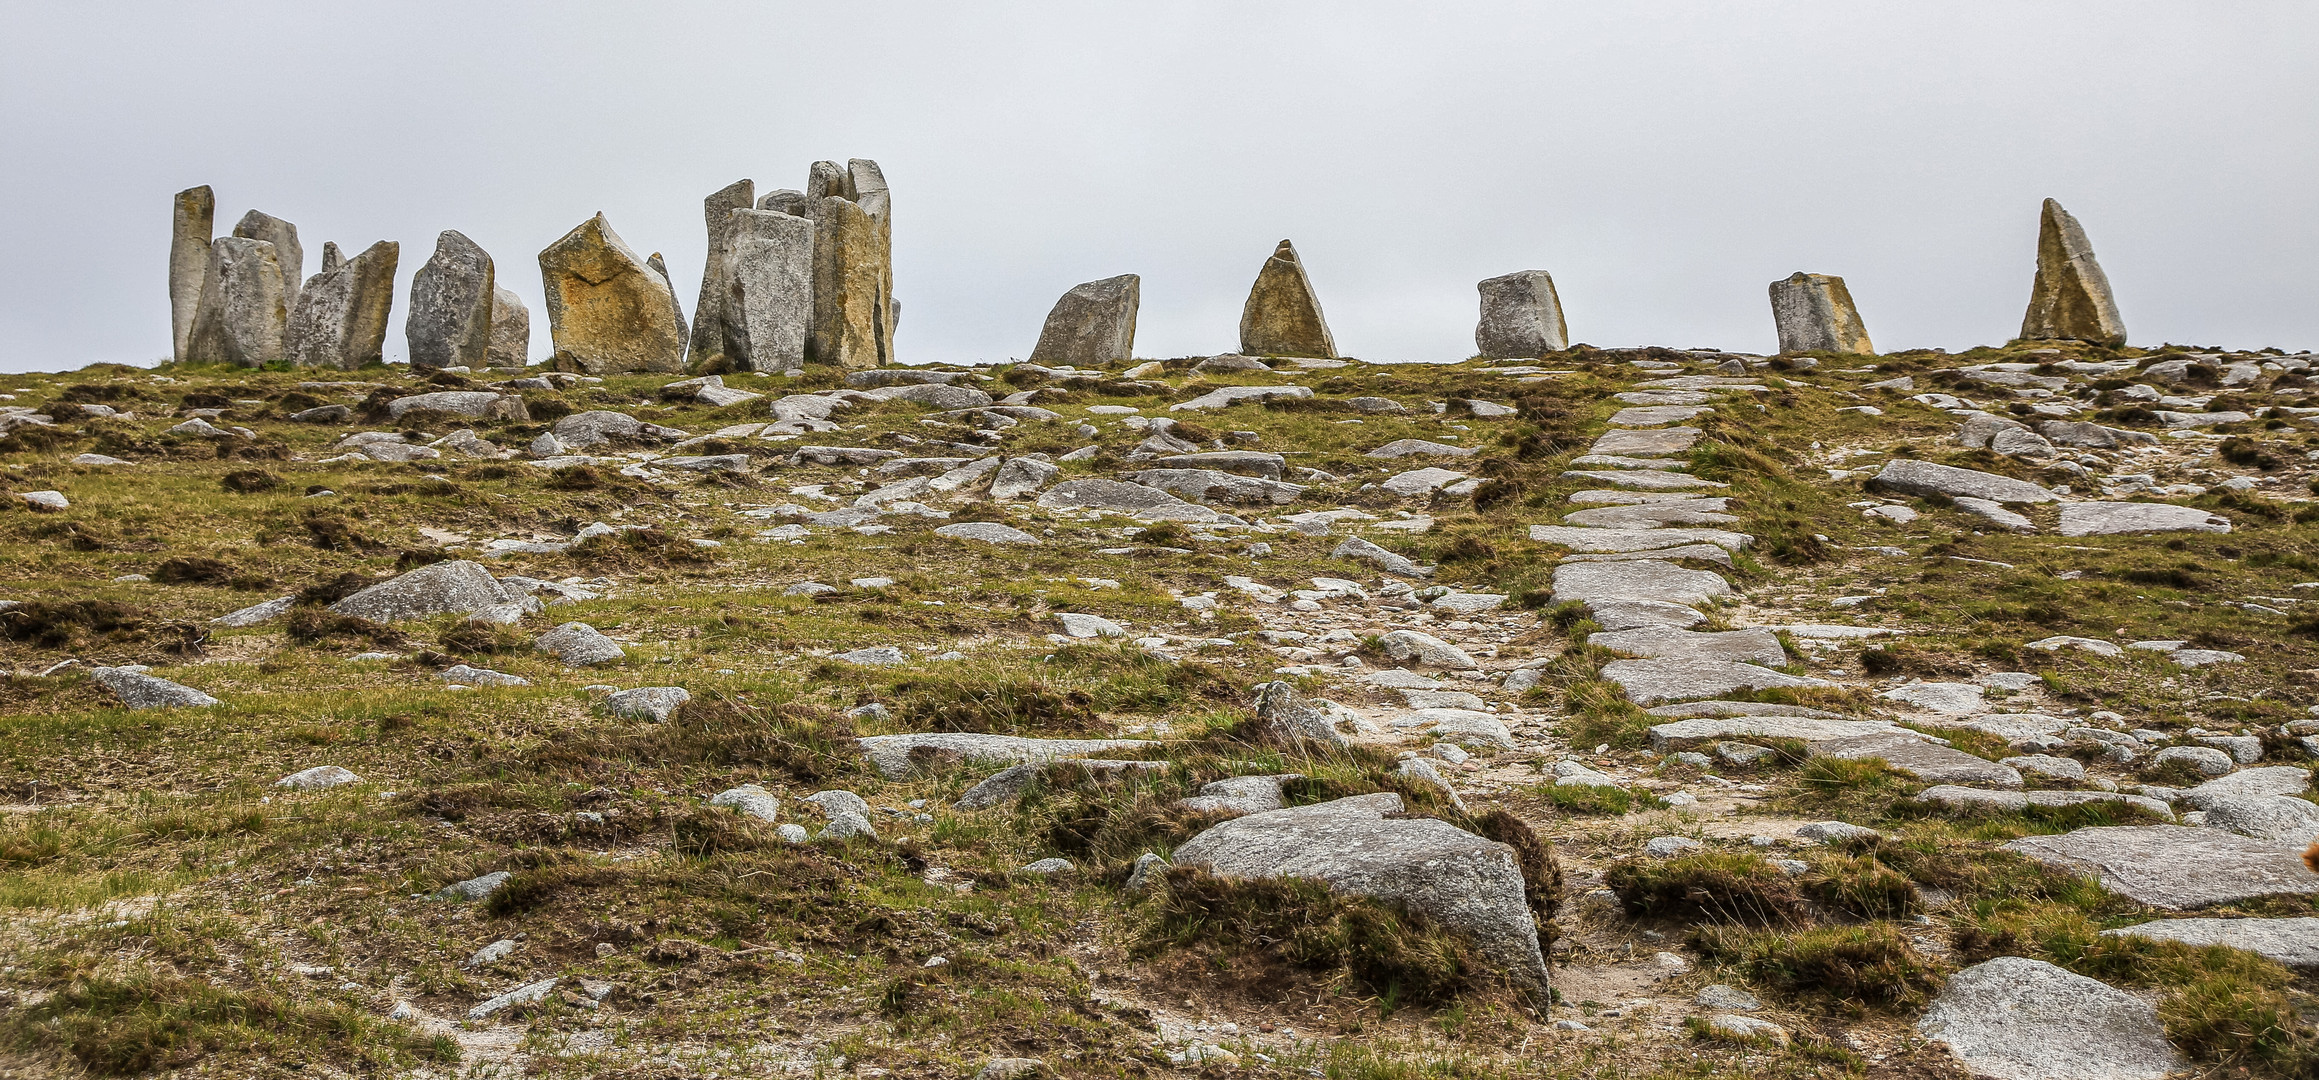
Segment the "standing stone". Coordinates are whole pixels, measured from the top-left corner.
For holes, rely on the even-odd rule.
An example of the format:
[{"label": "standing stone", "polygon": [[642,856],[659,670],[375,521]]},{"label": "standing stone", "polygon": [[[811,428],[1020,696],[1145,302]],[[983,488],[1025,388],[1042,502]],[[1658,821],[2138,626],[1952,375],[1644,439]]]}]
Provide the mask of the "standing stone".
[{"label": "standing stone", "polygon": [[406,331],[410,365],[415,369],[434,369],[457,366],[479,369],[488,365],[495,272],[492,258],[478,245],[454,229],[441,232],[432,258],[414,274]]},{"label": "standing stone", "polygon": [[189,358],[189,348],[209,263],[211,241],[214,230],[215,199],[211,188],[205,185],[179,192],[174,198],[169,273],[169,293],[171,305],[174,360],[182,362]]},{"label": "standing stone", "polygon": [[674,316],[675,300],[664,276],[653,272],[612,230],[601,212],[544,249],[539,256],[557,367],[597,375],[643,371],[681,373],[687,330]]},{"label": "standing stone", "polygon": [[1290,241],[1284,238],[1262,268],[1246,302],[1240,327],[1240,352],[1247,355],[1333,358],[1338,354],[1313,288]]},{"label": "standing stone", "polygon": [[332,242],[325,245],[321,271],[305,283],[289,321],[287,350],[290,361],[299,366],[352,369],[383,361],[383,346],[391,310],[394,282],[399,260],[399,243],[381,240],[349,261]]},{"label": "standing stone", "polygon": [[1480,318],[1474,338],[1480,356],[1486,359],[1530,359],[1567,348],[1568,338],[1563,313],[1550,274],[1542,270],[1515,272],[1478,283],[1481,301]]},{"label": "standing stone", "polygon": [[492,291],[491,323],[487,355],[489,365],[494,368],[519,369],[527,367],[530,329],[528,308],[515,293],[495,285]]},{"label": "standing stone", "polygon": [[727,274],[733,241],[731,211],[755,207],[754,180],[742,179],[706,197],[703,204],[708,238],[708,247],[701,285],[691,326],[687,365],[694,370],[708,370],[724,357],[725,347],[724,307],[728,293]]},{"label": "standing stone", "polygon": [[1781,353],[1824,352],[1871,354],[1875,351],[1842,277],[1808,274],[1799,271],[1786,279],[1772,283],[1769,288]]},{"label": "standing stone", "polygon": [[285,311],[294,308],[303,282],[303,253],[295,224],[252,209],[234,227],[233,236],[265,241],[273,244],[284,286]]},{"label": "standing stone", "polygon": [[777,189],[759,198],[755,208],[800,217],[810,217],[810,202],[802,191],[791,189]]},{"label": "standing stone", "polygon": [[735,209],[729,211],[727,266],[720,275],[727,288],[721,308],[724,323],[722,353],[736,369],[771,373],[801,367],[806,357],[814,310],[814,221],[774,211]]},{"label": "standing stone", "polygon": [[287,311],[281,266],[272,243],[235,236],[213,240],[202,295],[187,357],[193,362],[258,366],[284,358]]},{"label": "standing stone", "polygon": [[1028,362],[1050,366],[1098,366],[1131,359],[1140,295],[1140,277],[1132,273],[1077,285],[1060,298],[1049,313]]},{"label": "standing stone", "polygon": [[2039,236],[2036,278],[2020,336],[2031,340],[2074,340],[2113,346],[2125,344],[2126,333],[2107,279],[2096,260],[2088,238],[2079,222],[2053,199],[2044,200]]},{"label": "standing stone", "polygon": [[859,203],[831,194],[810,204],[815,225],[813,294],[815,309],[809,354],[814,361],[852,369],[884,366],[891,358],[882,348],[879,288],[883,253],[877,221]]},{"label": "standing stone", "polygon": [[847,166],[848,180],[852,190],[851,198],[868,212],[878,226],[878,284],[875,303],[880,355],[890,364],[895,354],[893,341],[899,319],[899,303],[894,297],[892,266],[892,202],[890,190],[879,166],[871,159],[849,159]]},{"label": "standing stone", "polygon": [[666,265],[662,253],[655,251],[646,259],[646,268],[661,279],[667,299],[667,307],[681,334],[686,324],[681,305],[673,286],[673,278]]},{"label": "standing stone", "polygon": [[827,197],[837,197],[851,200],[854,193],[846,170],[833,161],[817,161],[811,165],[805,194],[807,198],[816,200]]}]

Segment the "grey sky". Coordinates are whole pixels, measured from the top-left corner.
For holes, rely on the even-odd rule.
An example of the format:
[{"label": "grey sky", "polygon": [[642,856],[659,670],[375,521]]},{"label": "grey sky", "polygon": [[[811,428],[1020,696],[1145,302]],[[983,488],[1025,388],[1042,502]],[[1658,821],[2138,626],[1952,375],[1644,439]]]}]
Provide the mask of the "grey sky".
[{"label": "grey sky", "polygon": [[759,4],[739,3],[53,4],[0,1],[0,232],[0,370],[53,370],[103,360],[149,363],[170,348],[164,272],[171,194],[201,182],[216,188],[220,232],[253,206],[296,222],[314,273],[324,239],[353,252],[382,237],[404,245],[389,359],[400,358],[408,280],[443,228],[461,229],[495,255],[501,280],[535,307],[533,356],[549,351],[535,253],[600,208],[635,249],[665,252],[689,315],[705,246],[700,197],[737,178],[799,188],[813,159],[876,158],[894,188],[898,351],[905,361],[999,360],[1027,355],[1048,305],[1071,284],[1126,271],[1144,275],[1139,356],[1230,351],[1245,290],[1277,239],[1296,241],[1344,352],[1372,359],[1445,359],[1471,354],[1477,279],[1528,267],[1553,271],[1576,341],[1771,350],[1766,284],[1797,269],[1845,276],[1881,349],[1998,343],[2016,332],[2029,291],[2039,199],[2055,196],[2085,223],[2136,343],[2319,346],[2319,62],[2319,5],[2305,3],[1580,3]]}]

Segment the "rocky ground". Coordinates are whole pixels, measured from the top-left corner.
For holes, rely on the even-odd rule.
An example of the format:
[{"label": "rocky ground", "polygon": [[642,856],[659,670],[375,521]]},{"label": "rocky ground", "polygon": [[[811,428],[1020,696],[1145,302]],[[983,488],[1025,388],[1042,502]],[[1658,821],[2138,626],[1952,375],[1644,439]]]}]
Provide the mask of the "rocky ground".
[{"label": "rocky ground", "polygon": [[2319,672],[2307,355],[2026,345],[1866,358],[1578,348],[1533,362],[1424,366],[1215,356],[1094,371],[1014,367],[691,378],[365,369],[342,377],[184,366],[17,376],[0,414],[10,498],[0,519],[0,1075],[817,1076],[2001,1076],[2308,1075],[2319,1063],[2307,974],[2319,961],[2319,875],[2306,868]]}]

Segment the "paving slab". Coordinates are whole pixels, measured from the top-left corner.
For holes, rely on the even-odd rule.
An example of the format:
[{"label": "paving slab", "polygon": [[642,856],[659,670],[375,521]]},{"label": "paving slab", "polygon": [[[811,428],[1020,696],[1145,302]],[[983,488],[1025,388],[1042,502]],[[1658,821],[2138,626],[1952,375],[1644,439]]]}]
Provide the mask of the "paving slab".
[{"label": "paving slab", "polygon": [[2152,1000],[2039,960],[2007,955],[1970,967],[1953,975],[1916,1026],[1918,1034],[1946,1046],[1953,1058],[1972,1074],[1997,1080],[2162,1080],[2188,1064],[2170,1042]]},{"label": "paving slab", "polygon": [[1590,470],[1569,470],[1560,474],[1563,479],[1577,479],[1637,490],[1668,491],[1695,489],[1727,489],[1729,484],[1705,480],[1681,473],[1644,470],[1621,472]]},{"label": "paving slab", "polygon": [[1721,632],[1697,632],[1669,627],[1648,627],[1595,633],[1587,637],[1587,643],[1638,657],[1729,662],[1776,666],[1789,660],[1775,632],[1760,628]]},{"label": "paving slab", "polygon": [[2171,808],[2163,801],[2145,796],[2092,790],[2049,790],[2027,791],[1997,790],[1951,785],[1937,785],[1926,789],[1916,797],[1920,801],[1959,810],[1984,809],[2000,813],[2018,812],[2030,806],[2053,808],[2104,802],[2122,802],[2148,811],[2170,821],[2174,816]]},{"label": "paving slab", "polygon": [[1574,526],[1649,530],[1672,526],[1703,526],[1736,524],[1742,519],[1724,512],[1728,501],[1719,497],[1678,502],[1657,502],[1637,505],[1596,507],[1565,514],[1562,521]]},{"label": "paving slab", "polygon": [[2051,866],[2085,873],[2111,891],[2148,906],[2177,910],[2198,908],[2266,896],[2319,893],[2319,878],[2301,860],[2304,845],[2254,839],[2218,830],[2171,825],[2092,827],[2061,835],[2025,837],[2005,846]]},{"label": "paving slab", "polygon": [[1969,785],[1990,788],[2017,789],[2023,786],[2023,778],[2016,769],[1916,737],[1896,734],[1876,734],[1813,742],[1811,748],[1814,755],[1851,760],[1880,759],[1897,770],[1929,782]]},{"label": "paving slab", "polygon": [[2093,501],[2062,504],[2058,531],[2061,535],[2073,537],[2179,531],[2229,533],[2233,527],[2229,519],[2198,508],[2161,503]]},{"label": "paving slab", "polygon": [[1793,739],[1811,742],[1865,735],[1891,733],[1901,730],[1884,721],[1861,721],[1813,717],[1779,716],[1714,716],[1690,718],[1652,726],[1649,730],[1652,750],[1665,753],[1731,739]]},{"label": "paving slab", "polygon": [[2000,503],[2043,503],[2060,501],[2060,496],[2039,485],[1995,474],[1946,466],[1904,457],[1887,463],[1875,478],[1879,486],[1906,494],[1978,498]]},{"label": "paving slab", "polygon": [[1702,434],[1697,428],[1677,427],[1646,430],[1611,430],[1599,437],[1589,449],[1589,453],[1640,457],[1662,457],[1688,453]]},{"label": "paving slab", "polygon": [[1579,554],[1565,557],[1562,562],[1609,562],[1653,558],[1667,560],[1698,560],[1710,562],[1729,568],[1735,565],[1726,549],[1706,544],[1693,544],[1678,547],[1626,553]]},{"label": "paving slab", "polygon": [[1735,592],[1724,578],[1713,572],[1687,569],[1660,560],[1638,560],[1614,563],[1567,563],[1556,567],[1553,578],[1553,598],[1556,602],[1577,601],[1589,603],[1611,600],[1645,600],[1698,606]]},{"label": "paving slab", "polygon": [[1712,408],[1704,405],[1687,406],[1683,405],[1648,405],[1625,408],[1614,414],[1607,422],[1623,427],[1656,427],[1661,425],[1681,423],[1703,414],[1712,412]]},{"label": "paving slab", "polygon": [[1556,544],[1577,552],[1600,553],[1627,553],[1701,543],[1710,544],[1734,551],[1746,547],[1753,539],[1747,534],[1717,529],[1651,528],[1609,528],[1545,525],[1531,525],[1528,537],[1534,542]]},{"label": "paving slab", "polygon": [[1680,700],[1715,697],[1739,691],[1784,688],[1823,688],[1837,685],[1824,680],[1794,676],[1752,664],[1688,660],[1649,659],[1612,661],[1601,668],[1601,677],[1620,686],[1635,703],[1645,706]]},{"label": "paving slab", "polygon": [[2319,918],[2311,917],[2222,919],[2214,918],[2167,919],[2104,931],[2108,936],[2131,936],[2166,941],[2176,941],[2195,946],[2223,946],[2257,954],[2293,968],[2319,968]]},{"label": "paving slab", "polygon": [[1667,626],[1686,628],[1706,621],[1704,614],[1687,605],[1647,600],[1600,600],[1588,602],[1589,615],[1602,629],[1615,631],[1647,626]]}]

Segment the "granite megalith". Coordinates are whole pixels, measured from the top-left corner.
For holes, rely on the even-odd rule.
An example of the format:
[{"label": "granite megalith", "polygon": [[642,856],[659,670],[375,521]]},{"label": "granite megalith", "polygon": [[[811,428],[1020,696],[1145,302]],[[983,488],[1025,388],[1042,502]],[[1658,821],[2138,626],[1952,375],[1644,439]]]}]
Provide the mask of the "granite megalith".
[{"label": "granite megalith", "polygon": [[726,267],[722,275],[726,290],[720,310],[723,322],[721,356],[736,370],[775,372],[800,368],[806,359],[814,312],[814,246],[816,227],[812,220],[774,211],[737,208],[728,212]]},{"label": "granite megalith", "polygon": [[350,370],[382,361],[399,257],[399,243],[381,240],[351,259],[342,258],[335,244],[325,244],[322,270],[307,281],[291,313],[287,334],[287,359],[299,366]]},{"label": "granite megalith", "polygon": [[1048,366],[1099,366],[1131,358],[1140,298],[1140,276],[1125,274],[1075,286],[1060,297],[1049,313],[1028,362]]},{"label": "granite megalith", "polygon": [[884,324],[885,309],[879,286],[887,275],[881,227],[866,208],[840,195],[828,195],[808,205],[816,229],[812,251],[814,269],[812,295],[814,311],[808,354],[814,361],[851,369],[882,367],[890,362],[890,332]]},{"label": "granite megalith", "polygon": [[168,287],[171,306],[174,361],[183,362],[189,358],[189,348],[206,278],[214,229],[215,196],[210,186],[204,185],[178,192],[174,197]]},{"label": "granite megalith", "polygon": [[249,239],[260,240],[273,244],[283,282],[284,303],[285,311],[293,308],[303,283],[303,253],[296,226],[289,221],[252,209],[238,221],[233,230],[233,236]]},{"label": "granite megalith", "polygon": [[2048,198],[2043,204],[2038,245],[2036,278],[2020,337],[2029,340],[2074,340],[2110,346],[2124,345],[2127,335],[2108,281],[2079,222],[2056,201]]},{"label": "granite megalith", "polygon": [[697,371],[715,370],[727,350],[727,329],[724,313],[728,295],[728,273],[734,240],[732,211],[752,209],[755,205],[754,180],[741,179],[705,197],[702,203],[708,244],[701,285],[692,320],[686,366]]},{"label": "granite megalith", "polygon": [[1823,352],[1873,354],[1875,350],[1843,278],[1834,276],[1799,272],[1770,285],[1769,290],[1781,353]]},{"label": "granite megalith", "polygon": [[528,365],[530,334],[530,318],[528,308],[514,292],[495,285],[492,291],[491,317],[487,361],[490,367],[504,369],[522,369]]},{"label": "granite megalith", "polygon": [[1250,356],[1274,356],[1333,358],[1338,354],[1312,285],[1290,240],[1283,239],[1263,266],[1244,305],[1240,329],[1241,353]]},{"label": "granite megalith", "polygon": [[410,365],[415,369],[436,369],[455,366],[479,369],[488,366],[493,296],[496,286],[493,259],[478,245],[454,229],[440,233],[433,255],[414,275],[405,327]]},{"label": "granite megalith", "polygon": [[255,366],[284,359],[288,313],[281,266],[272,243],[238,236],[213,240],[200,304],[187,355],[192,362]]},{"label": "granite megalith", "polygon": [[539,256],[556,366],[592,375],[644,372],[681,373],[686,335],[682,322],[675,318],[675,300],[664,275],[655,272],[612,229],[600,212],[543,250]]},{"label": "granite megalith", "polygon": [[1479,355],[1486,359],[1530,359],[1567,348],[1568,340],[1566,324],[1552,278],[1547,271],[1530,269],[1479,281],[1480,317],[1474,337]]}]

